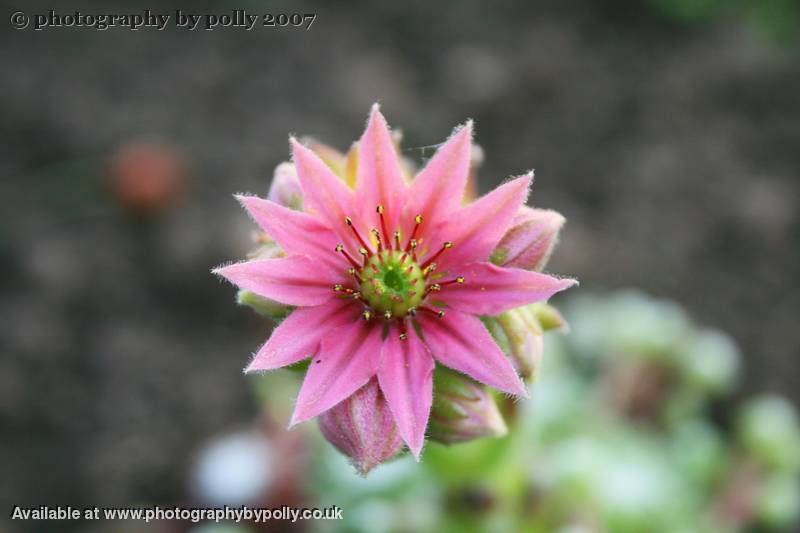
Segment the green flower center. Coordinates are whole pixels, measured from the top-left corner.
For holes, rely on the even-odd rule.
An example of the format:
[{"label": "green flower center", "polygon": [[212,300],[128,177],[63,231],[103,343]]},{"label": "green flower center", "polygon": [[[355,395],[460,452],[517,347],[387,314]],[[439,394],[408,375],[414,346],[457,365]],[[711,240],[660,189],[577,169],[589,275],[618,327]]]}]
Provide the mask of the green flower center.
[{"label": "green flower center", "polygon": [[368,305],[378,313],[388,317],[403,317],[421,304],[425,294],[426,284],[425,277],[419,264],[408,254],[398,250],[384,250],[371,256],[361,271],[360,291],[363,298]]},{"label": "green flower center", "polygon": [[401,242],[401,233],[398,228],[392,233],[388,233],[383,206],[379,204],[376,209],[380,228],[370,229],[371,243],[367,242],[358,230],[349,216],[344,216],[344,222],[352,231],[358,244],[357,252],[363,259],[359,262],[341,243],[335,246],[335,252],[342,255],[349,265],[347,272],[355,282],[355,289],[348,283],[335,284],[332,289],[343,298],[353,298],[365,305],[361,316],[367,321],[380,317],[387,321],[394,320],[398,323],[401,341],[407,338],[406,316],[415,317],[418,310],[442,318],[446,314],[439,302],[425,302],[429,294],[455,284],[463,284],[466,280],[461,276],[445,281],[439,281],[443,274],[434,274],[436,267],[435,260],[454,245],[451,241],[445,241],[440,249],[421,262],[417,255],[420,234],[419,229],[424,220],[421,214],[413,218],[415,224],[405,246]]}]

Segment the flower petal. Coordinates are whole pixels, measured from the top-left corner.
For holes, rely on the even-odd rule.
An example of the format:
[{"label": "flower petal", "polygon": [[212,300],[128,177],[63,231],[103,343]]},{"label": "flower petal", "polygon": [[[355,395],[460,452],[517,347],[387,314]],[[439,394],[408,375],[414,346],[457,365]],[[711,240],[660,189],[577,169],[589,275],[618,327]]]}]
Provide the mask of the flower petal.
[{"label": "flower petal", "polygon": [[357,321],[332,330],[322,341],[320,351],[312,360],[298,396],[290,427],[314,417],[336,405],[367,383],[377,373],[380,363],[382,328],[362,321]]},{"label": "flower petal", "polygon": [[326,302],[335,296],[332,286],[341,280],[330,275],[326,276],[316,261],[304,256],[291,256],[285,258],[277,259],[257,260],[237,263],[215,269],[214,273],[222,276],[239,287],[287,305],[304,306],[318,305]]},{"label": "flower petal", "polygon": [[452,309],[442,319],[425,315],[420,324],[425,340],[435,359],[448,367],[461,372],[480,382],[487,384],[502,391],[527,397],[528,393],[507,357],[502,352],[478,318]]},{"label": "flower petal", "polygon": [[418,459],[423,445],[432,402],[434,361],[429,350],[415,332],[411,331],[405,340],[400,340],[398,332],[390,328],[389,334],[383,345],[381,366],[378,372],[379,383],[403,439],[409,447],[414,456]]},{"label": "flower petal", "polygon": [[499,267],[491,263],[483,262],[457,267],[457,274],[464,277],[464,283],[457,283],[446,286],[437,296],[437,300],[444,302],[451,308],[476,315],[496,315],[513,308],[550,298],[555,293],[566,289],[578,283],[572,279],[561,279],[540,273],[514,268]]},{"label": "flower petal", "polygon": [[279,246],[290,255],[303,255],[312,256],[338,272],[346,269],[343,258],[335,252],[335,247],[342,240],[324,224],[311,215],[287,208],[270,201],[253,196],[237,195],[237,199],[261,228],[277,242]]},{"label": "flower petal", "polygon": [[[376,207],[381,204],[384,208],[384,215],[387,229],[391,234],[397,228],[407,192],[402,176],[399,160],[385,119],[380,112],[379,106],[374,104],[366,129],[359,143],[358,156],[358,175],[356,187],[356,203],[361,212],[361,217],[367,226],[380,228],[379,218],[376,212]],[[390,240],[392,236],[384,236]]]},{"label": "flower petal", "polygon": [[354,196],[352,192],[313,151],[299,143],[296,139],[292,138],[291,142],[293,154],[293,158],[304,195],[306,208],[316,212],[317,216],[329,226],[342,240],[345,245],[357,248],[356,242],[345,221],[345,217],[354,215]]},{"label": "flower petal", "polygon": [[317,353],[321,341],[333,329],[358,319],[359,314],[352,301],[337,298],[322,305],[296,309],[282,322],[275,328],[267,342],[262,346],[246,369],[246,372],[267,371],[290,365]]},{"label": "flower petal", "polygon": [[541,270],[547,262],[557,241],[559,232],[566,219],[559,213],[553,210],[537,209],[523,206],[514,218],[512,226],[499,242],[496,248],[492,253],[492,261],[503,266],[521,268],[528,270]]},{"label": "flower petal", "polygon": [[414,180],[411,185],[405,210],[404,221],[410,225],[404,228],[407,235],[413,227],[413,220],[416,215],[423,215],[424,224],[429,227],[436,225],[460,206],[470,168],[471,156],[472,122],[468,121],[464,126],[457,128],[447,141],[442,145]]},{"label": "flower petal", "polygon": [[340,178],[344,178],[344,169],[346,162],[346,156],[338,150],[312,137],[303,137],[302,143],[318,155],[323,162]]},{"label": "flower petal", "polygon": [[490,254],[509,227],[520,206],[525,202],[532,179],[532,174],[528,174],[500,186],[471,204],[451,214],[446,222],[437,227],[433,233],[437,238],[429,242],[428,254],[436,253],[445,241],[452,241],[455,245],[436,259],[440,271],[454,265],[479,261],[486,261]]}]

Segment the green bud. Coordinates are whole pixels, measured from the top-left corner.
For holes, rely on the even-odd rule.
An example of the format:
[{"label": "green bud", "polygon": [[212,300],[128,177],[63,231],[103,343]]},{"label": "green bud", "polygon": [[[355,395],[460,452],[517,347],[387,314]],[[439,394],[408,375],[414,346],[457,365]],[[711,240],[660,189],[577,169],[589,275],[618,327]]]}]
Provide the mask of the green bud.
[{"label": "green bud", "polygon": [[237,294],[237,303],[249,307],[262,316],[276,320],[283,320],[293,308],[270,299],[265,298],[247,290],[239,290]]},{"label": "green bud", "polygon": [[529,307],[530,309],[538,320],[543,330],[546,331],[554,330],[566,332],[568,329],[568,324],[558,309],[544,302],[531,304]]},{"label": "green bud", "polygon": [[534,378],[543,354],[543,329],[531,305],[514,309],[501,314],[495,319],[500,331],[506,340],[508,349],[507,353],[511,359],[513,365],[526,381]]},{"label": "green bud", "polygon": [[493,397],[484,386],[459,373],[437,365],[434,375],[434,395],[427,435],[432,439],[447,444],[470,441],[477,438],[491,436],[499,437],[507,434],[507,427]]}]

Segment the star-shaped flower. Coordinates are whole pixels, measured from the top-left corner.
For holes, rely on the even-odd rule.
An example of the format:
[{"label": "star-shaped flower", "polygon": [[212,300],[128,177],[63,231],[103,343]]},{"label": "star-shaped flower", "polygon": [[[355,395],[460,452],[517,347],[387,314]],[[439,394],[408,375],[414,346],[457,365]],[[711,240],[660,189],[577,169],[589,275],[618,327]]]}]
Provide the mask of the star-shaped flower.
[{"label": "star-shaped flower", "polygon": [[576,283],[533,271],[497,266],[488,259],[526,200],[532,180],[532,173],[511,180],[467,206],[460,206],[470,167],[472,122],[457,128],[408,186],[387,125],[376,104],[359,143],[355,191],[351,190],[313,151],[291,138],[293,158],[304,199],[304,213],[252,196],[237,197],[261,228],[285,251],[287,257],[255,260],[222,267],[214,271],[239,287],[296,308],[278,327],[247,368],[247,372],[274,370],[311,357],[291,421],[292,426],[326,412],[375,379],[402,437],[415,457],[419,458],[431,409],[434,364],[441,364],[509,394],[527,396],[524,384],[478,317],[497,314],[530,303],[544,300]]}]

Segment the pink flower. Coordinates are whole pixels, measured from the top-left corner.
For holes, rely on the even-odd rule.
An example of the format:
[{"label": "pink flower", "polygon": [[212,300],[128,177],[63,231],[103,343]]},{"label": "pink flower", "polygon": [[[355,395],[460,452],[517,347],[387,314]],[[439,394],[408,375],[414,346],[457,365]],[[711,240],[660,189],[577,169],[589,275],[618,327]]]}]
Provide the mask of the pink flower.
[{"label": "pink flower", "polygon": [[375,378],[403,440],[418,459],[422,449],[432,401],[432,375],[436,362],[504,392],[527,397],[524,384],[480,320],[479,315],[495,315],[529,303],[544,300],[576,283],[537,272],[494,265],[487,259],[512,224],[530,189],[532,174],[515,178],[463,208],[461,202],[470,166],[472,126],[470,121],[455,131],[412,182],[407,186],[388,127],[376,104],[358,146],[357,180],[354,192],[312,151],[291,138],[294,163],[303,192],[305,212],[294,211],[254,196],[239,196],[240,202],[266,233],[286,251],[288,257],[236,263],[214,271],[239,287],[298,309],[279,325],[245,370],[249,372],[276,369],[312,357],[290,424],[292,426],[327,412]]}]

